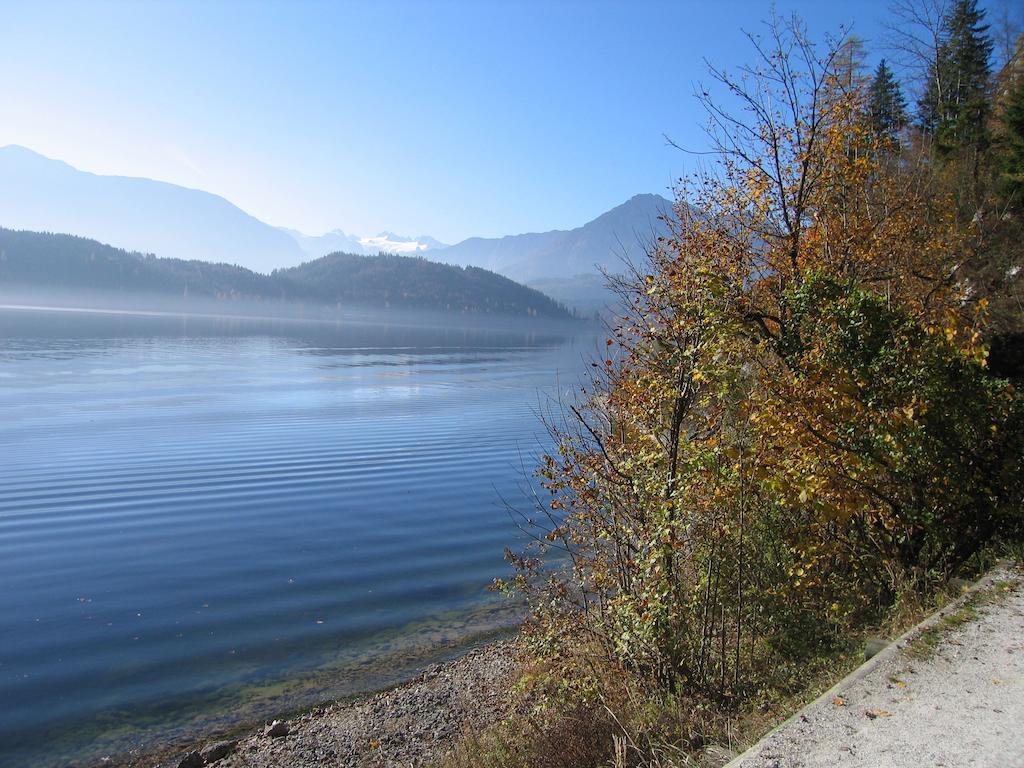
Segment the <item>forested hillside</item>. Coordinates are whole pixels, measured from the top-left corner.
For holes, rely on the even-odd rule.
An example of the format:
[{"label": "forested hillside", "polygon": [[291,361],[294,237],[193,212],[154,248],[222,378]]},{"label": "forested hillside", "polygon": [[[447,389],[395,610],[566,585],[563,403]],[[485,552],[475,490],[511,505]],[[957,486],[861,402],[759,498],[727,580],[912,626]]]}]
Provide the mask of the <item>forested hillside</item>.
[{"label": "forested hillside", "polygon": [[259,297],[281,295],[270,289],[276,282],[244,268],[231,265],[163,258],[123,250],[88,239],[69,235],[0,229],[0,283],[6,286],[29,286],[126,292],[189,294],[220,298],[235,296]]},{"label": "forested hillside", "polygon": [[329,302],[353,303],[362,302],[377,306],[401,305],[419,308],[552,317],[564,314],[562,307],[539,291],[526,287],[498,274],[475,267],[455,267],[426,260],[422,258],[383,254],[376,257],[364,257],[352,254],[334,253],[290,269],[276,271],[272,276],[300,289],[303,295]]},{"label": "forested hillside", "polygon": [[89,239],[67,235],[0,229],[0,285],[10,293],[18,288],[46,288],[67,291],[85,290],[125,294],[154,294],[183,297],[204,297],[220,301],[249,300],[275,300],[338,307],[413,308],[472,314],[496,314],[556,318],[570,317],[563,307],[543,294],[485,270],[437,264],[418,258],[383,254],[373,257],[336,253],[300,266],[264,275],[233,265],[163,258],[121,250]]}]

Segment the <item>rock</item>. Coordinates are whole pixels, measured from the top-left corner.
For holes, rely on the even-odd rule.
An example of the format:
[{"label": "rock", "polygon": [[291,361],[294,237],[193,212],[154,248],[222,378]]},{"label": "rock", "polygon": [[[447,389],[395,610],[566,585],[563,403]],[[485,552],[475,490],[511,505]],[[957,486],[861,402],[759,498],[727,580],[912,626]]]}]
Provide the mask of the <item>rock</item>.
[{"label": "rock", "polygon": [[866,643],[864,653],[864,660],[866,661],[870,659],[886,648],[889,643],[885,639],[869,638]]},{"label": "rock", "polygon": [[202,768],[204,765],[204,760],[199,752],[193,750],[185,755],[178,763],[177,768]]},{"label": "rock", "polygon": [[283,721],[275,720],[263,730],[265,735],[271,738],[280,738],[288,735],[289,731],[289,727],[287,723]]},{"label": "rock", "polygon": [[710,745],[704,748],[704,756],[714,764],[721,765],[725,765],[739,755],[723,745]]},{"label": "rock", "polygon": [[211,764],[222,759],[233,752],[237,746],[238,740],[226,740],[212,743],[205,746],[200,753],[206,765]]}]

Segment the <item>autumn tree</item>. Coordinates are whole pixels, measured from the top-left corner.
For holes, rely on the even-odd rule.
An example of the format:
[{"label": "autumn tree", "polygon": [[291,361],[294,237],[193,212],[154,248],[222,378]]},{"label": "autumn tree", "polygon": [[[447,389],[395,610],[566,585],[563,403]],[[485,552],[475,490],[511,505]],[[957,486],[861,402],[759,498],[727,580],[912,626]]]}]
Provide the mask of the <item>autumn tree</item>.
[{"label": "autumn tree", "polygon": [[866,81],[865,73],[867,54],[867,47],[865,41],[857,35],[849,34],[843,38],[835,53],[833,67],[835,81],[842,87],[848,89],[863,87]]},{"label": "autumn tree", "polygon": [[519,574],[509,586],[533,599],[526,635],[537,655],[560,663],[587,654],[587,666],[567,683],[580,695],[594,695],[603,683],[584,671],[607,662],[671,691],[685,690],[722,703],[743,701],[762,685],[781,685],[778,669],[835,641],[838,632],[867,620],[908,588],[920,588],[952,571],[1012,523],[1021,452],[1020,407],[1013,388],[984,372],[986,310],[963,277],[973,255],[952,194],[933,187],[927,167],[889,157],[890,137],[881,135],[868,119],[872,95],[841,68],[842,39],[817,50],[797,21],[773,20],[763,38],[751,37],[756,62],[733,73],[713,68],[710,75],[738,107],[727,108],[701,88],[716,164],[681,183],[670,235],[659,240],[649,259],[615,282],[627,309],[609,337],[590,390],[553,429],[559,450],[546,457],[539,472],[548,496],[530,518],[539,552],[511,556]]}]

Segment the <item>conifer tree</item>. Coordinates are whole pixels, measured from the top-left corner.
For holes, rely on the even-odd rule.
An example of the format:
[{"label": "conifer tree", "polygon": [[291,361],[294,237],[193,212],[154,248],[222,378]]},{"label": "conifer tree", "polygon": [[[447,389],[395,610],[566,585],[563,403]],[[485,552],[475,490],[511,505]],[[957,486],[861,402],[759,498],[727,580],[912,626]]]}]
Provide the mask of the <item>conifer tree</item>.
[{"label": "conifer tree", "polygon": [[999,118],[998,164],[1000,191],[1004,199],[1016,208],[1024,208],[1024,71],[1010,80],[1009,86]]},{"label": "conifer tree", "polygon": [[867,56],[866,45],[863,39],[855,35],[850,35],[839,45],[834,58],[832,66],[836,80],[841,87],[848,89],[859,88],[866,84],[865,69],[865,60]]},{"label": "conifer tree", "polygon": [[906,124],[906,103],[898,83],[893,76],[884,58],[879,64],[868,90],[868,114],[871,125],[877,135],[895,142],[899,132]]},{"label": "conifer tree", "polygon": [[929,75],[929,83],[921,103],[919,116],[921,128],[934,135],[939,153],[947,155],[961,148],[983,151],[989,143],[987,125],[990,109],[988,95],[990,80],[990,59],[994,44],[988,33],[989,27],[984,21],[985,11],[978,9],[977,0],[958,0],[944,22],[945,37]]}]

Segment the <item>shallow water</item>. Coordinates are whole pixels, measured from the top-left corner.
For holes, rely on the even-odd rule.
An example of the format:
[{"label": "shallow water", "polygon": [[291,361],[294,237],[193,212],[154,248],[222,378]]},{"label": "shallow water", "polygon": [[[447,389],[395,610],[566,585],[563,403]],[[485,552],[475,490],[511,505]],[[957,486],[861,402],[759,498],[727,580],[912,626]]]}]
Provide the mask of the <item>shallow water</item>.
[{"label": "shallow water", "polygon": [[61,765],[218,725],[392,682],[421,660],[510,625],[515,613],[484,590],[491,578],[504,572],[502,551],[519,537],[502,500],[526,508],[524,475],[546,439],[536,411],[577,385],[593,341],[556,334],[452,328],[127,316],[0,310],[0,702],[0,765]]}]

